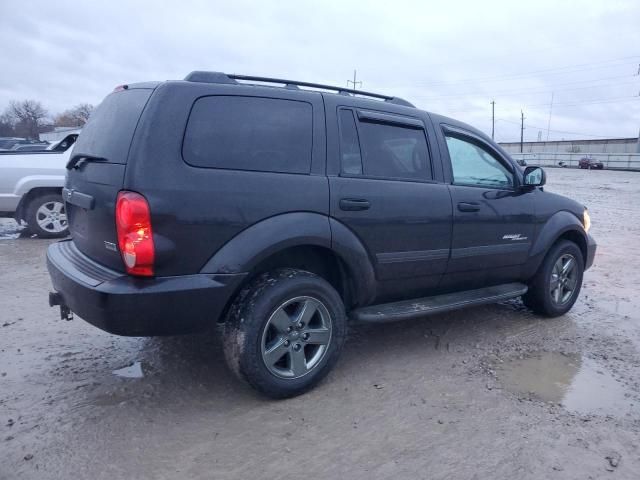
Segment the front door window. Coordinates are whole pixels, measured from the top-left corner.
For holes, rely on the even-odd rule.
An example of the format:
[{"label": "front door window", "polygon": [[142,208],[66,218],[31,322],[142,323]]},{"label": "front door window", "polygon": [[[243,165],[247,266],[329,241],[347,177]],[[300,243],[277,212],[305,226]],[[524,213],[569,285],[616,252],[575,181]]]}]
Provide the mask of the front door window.
[{"label": "front door window", "polygon": [[513,175],[496,157],[483,148],[469,141],[459,138],[455,136],[447,135],[446,139],[453,172],[453,183],[459,185],[480,186],[484,187],[505,188],[509,188],[513,187]]}]

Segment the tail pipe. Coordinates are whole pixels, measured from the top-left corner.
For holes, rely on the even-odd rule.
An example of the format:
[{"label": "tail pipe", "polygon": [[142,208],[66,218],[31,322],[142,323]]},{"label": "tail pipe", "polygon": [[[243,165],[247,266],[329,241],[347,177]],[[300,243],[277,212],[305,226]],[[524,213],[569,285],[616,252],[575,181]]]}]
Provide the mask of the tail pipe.
[{"label": "tail pipe", "polygon": [[69,321],[73,319],[73,313],[70,309],[64,302],[64,300],[61,294],[57,292],[49,292],[49,303],[50,307],[60,306],[60,319]]}]

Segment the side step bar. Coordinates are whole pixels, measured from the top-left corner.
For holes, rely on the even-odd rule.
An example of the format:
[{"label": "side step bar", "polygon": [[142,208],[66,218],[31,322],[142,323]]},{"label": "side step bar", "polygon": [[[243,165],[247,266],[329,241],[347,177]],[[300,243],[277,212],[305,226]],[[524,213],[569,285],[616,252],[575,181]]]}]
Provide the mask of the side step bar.
[{"label": "side step bar", "polygon": [[408,300],[390,303],[369,306],[357,309],[351,312],[351,319],[361,322],[381,323],[423,317],[428,315],[450,311],[466,307],[498,302],[520,296],[527,292],[527,285],[520,283],[511,283],[478,289]]}]

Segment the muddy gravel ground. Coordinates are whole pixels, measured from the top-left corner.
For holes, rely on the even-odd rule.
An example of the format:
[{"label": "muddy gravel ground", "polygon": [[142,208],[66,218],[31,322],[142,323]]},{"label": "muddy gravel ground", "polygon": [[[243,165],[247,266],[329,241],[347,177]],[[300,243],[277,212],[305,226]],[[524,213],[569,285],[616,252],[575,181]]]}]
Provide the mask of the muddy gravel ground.
[{"label": "muddy gravel ground", "polygon": [[587,272],[581,297],[569,315],[549,320],[536,317],[516,301],[383,326],[353,326],[340,363],[317,389],[301,397],[284,401],[268,401],[235,380],[227,370],[216,334],[169,338],[124,338],[106,334],[78,319],[68,322],[59,320],[57,311],[46,305],[50,284],[44,261],[48,241],[21,237],[14,222],[0,224],[0,478],[54,479],[209,478],[222,479],[281,478],[451,479],[640,478],[640,208],[640,173],[548,169],[548,190],[574,197],[589,206],[599,247],[594,267]]}]

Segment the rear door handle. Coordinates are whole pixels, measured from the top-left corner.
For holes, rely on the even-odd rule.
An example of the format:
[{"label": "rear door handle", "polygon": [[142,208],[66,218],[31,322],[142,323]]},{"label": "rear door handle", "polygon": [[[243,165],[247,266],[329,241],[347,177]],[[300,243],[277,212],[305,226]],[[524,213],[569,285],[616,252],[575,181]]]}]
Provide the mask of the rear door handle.
[{"label": "rear door handle", "polygon": [[359,211],[366,210],[370,208],[370,202],[365,199],[352,199],[347,198],[339,200],[339,206],[341,210],[346,211]]},{"label": "rear door handle", "polygon": [[473,202],[462,202],[458,203],[458,210],[462,212],[475,212],[480,210],[480,204]]}]

